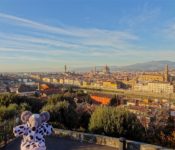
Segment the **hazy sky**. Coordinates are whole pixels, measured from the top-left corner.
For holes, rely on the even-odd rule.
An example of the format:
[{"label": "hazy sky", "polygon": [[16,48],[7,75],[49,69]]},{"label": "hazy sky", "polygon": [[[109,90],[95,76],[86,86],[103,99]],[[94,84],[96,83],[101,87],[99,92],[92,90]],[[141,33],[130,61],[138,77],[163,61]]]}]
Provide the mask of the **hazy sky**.
[{"label": "hazy sky", "polygon": [[0,71],[62,71],[65,63],[70,67],[95,66],[108,64],[111,65],[123,65],[132,64],[138,62],[144,62],[154,60],[168,60],[175,61],[175,0],[0,0]]}]

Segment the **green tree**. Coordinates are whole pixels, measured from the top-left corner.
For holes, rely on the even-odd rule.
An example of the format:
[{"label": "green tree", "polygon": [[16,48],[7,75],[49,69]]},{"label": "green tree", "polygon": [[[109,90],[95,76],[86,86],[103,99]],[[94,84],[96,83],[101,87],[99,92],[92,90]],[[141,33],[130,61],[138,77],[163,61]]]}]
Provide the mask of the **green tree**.
[{"label": "green tree", "polygon": [[21,103],[19,106],[19,112],[22,113],[22,112],[27,110],[30,111],[31,111],[31,107],[26,103]]},{"label": "green tree", "polygon": [[51,119],[50,120],[54,125],[60,127],[60,126],[63,127],[63,126],[68,129],[73,129],[77,127],[78,119],[78,114],[76,112],[74,107],[72,107],[70,103],[66,101],[60,101],[62,102],[57,102],[59,103],[52,105],[54,104],[49,104],[45,105],[42,109],[42,111],[46,111],[50,112]]},{"label": "green tree", "polygon": [[7,121],[15,117],[18,113],[18,106],[15,104],[10,104],[8,107],[4,106],[0,106],[0,122],[2,122],[6,120]]},{"label": "green tree", "polygon": [[123,136],[130,139],[138,139],[140,140],[145,133],[144,134],[144,129],[140,122],[137,118],[136,115],[130,112],[125,109],[121,108],[117,108],[104,106],[99,106],[101,107],[97,107],[93,114],[92,114],[89,125],[89,130],[94,133],[103,134],[111,136],[119,137]]},{"label": "green tree", "polygon": [[111,106],[118,106],[120,102],[120,99],[118,95],[116,96],[115,94],[111,99],[108,105]]},{"label": "green tree", "polygon": [[73,86],[69,85],[71,86],[67,86],[66,88],[69,93],[74,93]]},{"label": "green tree", "polygon": [[61,94],[55,94],[49,97],[47,102],[50,104],[56,104],[58,102],[63,101],[63,95]]},{"label": "green tree", "polygon": [[45,102],[38,98],[24,96],[20,96],[15,94],[1,94],[0,97],[0,106],[4,106],[8,107],[10,104],[14,104],[19,105],[23,103],[25,103],[31,107],[31,111],[35,113],[39,112],[40,110],[43,106]]},{"label": "green tree", "polygon": [[76,111],[78,113],[79,121],[79,127],[87,131],[88,131],[88,125],[93,111],[93,107],[89,104],[85,103],[81,103],[83,104],[78,105]]}]

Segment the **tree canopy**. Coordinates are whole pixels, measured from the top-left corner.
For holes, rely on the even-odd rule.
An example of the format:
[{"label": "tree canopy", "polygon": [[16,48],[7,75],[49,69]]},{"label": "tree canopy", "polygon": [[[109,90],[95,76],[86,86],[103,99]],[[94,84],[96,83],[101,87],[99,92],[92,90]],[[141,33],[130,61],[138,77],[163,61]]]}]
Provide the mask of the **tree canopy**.
[{"label": "tree canopy", "polygon": [[91,117],[89,125],[89,130],[94,133],[103,134],[111,136],[119,137],[123,136],[130,139],[137,139],[141,137],[141,135],[144,135],[144,129],[140,122],[137,118],[136,115],[130,112],[125,109],[121,108],[110,107],[104,106],[101,106],[97,107]]}]

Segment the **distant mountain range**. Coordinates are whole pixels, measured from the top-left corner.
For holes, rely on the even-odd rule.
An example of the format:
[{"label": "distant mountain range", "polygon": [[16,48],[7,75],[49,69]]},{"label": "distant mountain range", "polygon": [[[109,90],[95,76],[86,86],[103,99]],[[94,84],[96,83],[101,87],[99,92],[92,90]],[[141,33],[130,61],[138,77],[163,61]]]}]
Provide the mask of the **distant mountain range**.
[{"label": "distant mountain range", "polygon": [[[175,62],[169,61],[151,61],[149,62],[141,63],[137,63],[132,65],[122,66],[109,66],[111,71],[155,71],[164,70],[166,64],[168,64],[170,69],[175,69]],[[81,68],[77,68],[73,69],[73,71],[78,72],[85,72],[89,71],[94,70],[94,67],[83,67]],[[105,67],[103,66],[96,66],[96,70],[99,71],[103,69]]]}]

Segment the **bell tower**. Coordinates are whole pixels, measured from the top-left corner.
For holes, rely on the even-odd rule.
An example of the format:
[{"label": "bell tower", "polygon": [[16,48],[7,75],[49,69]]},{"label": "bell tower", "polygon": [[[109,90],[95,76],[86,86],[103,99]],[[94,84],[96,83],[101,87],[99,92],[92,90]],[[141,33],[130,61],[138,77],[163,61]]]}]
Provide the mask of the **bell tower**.
[{"label": "bell tower", "polygon": [[165,67],[164,76],[164,78],[165,82],[169,82],[169,68],[167,64]]},{"label": "bell tower", "polygon": [[67,73],[67,65],[65,65],[64,68],[64,73]]}]

